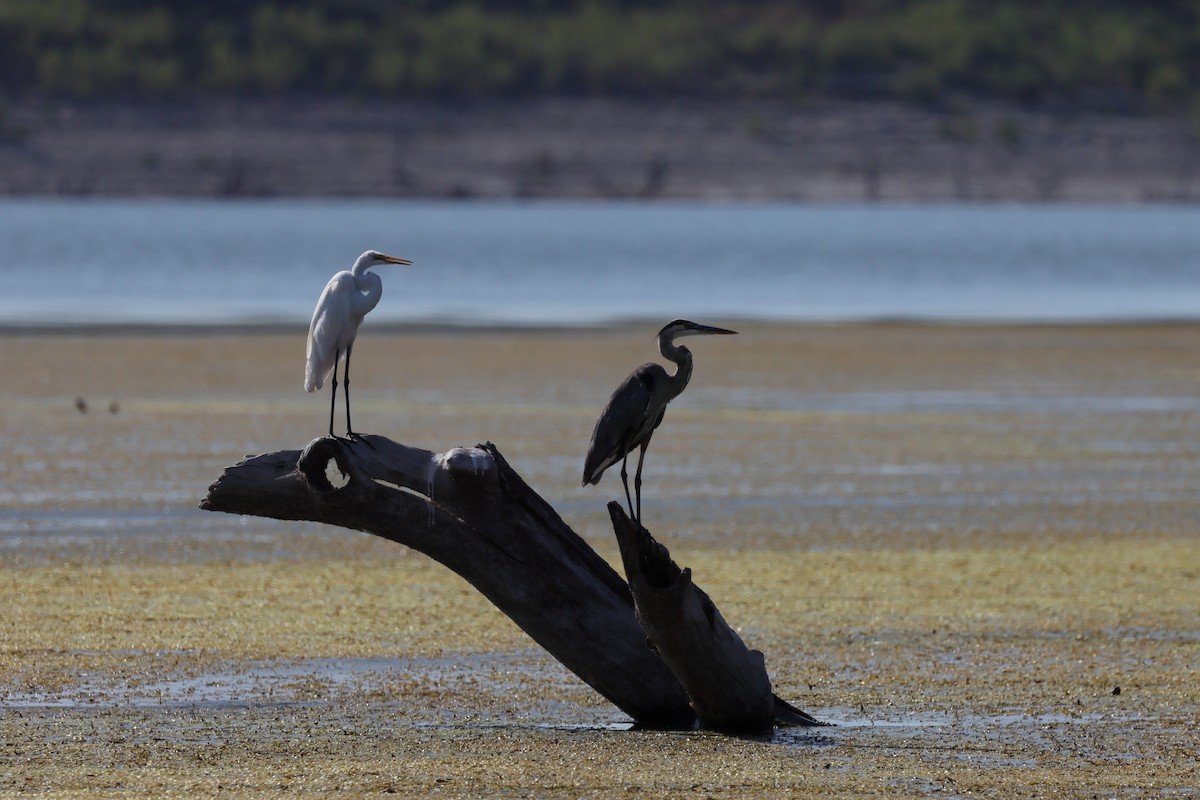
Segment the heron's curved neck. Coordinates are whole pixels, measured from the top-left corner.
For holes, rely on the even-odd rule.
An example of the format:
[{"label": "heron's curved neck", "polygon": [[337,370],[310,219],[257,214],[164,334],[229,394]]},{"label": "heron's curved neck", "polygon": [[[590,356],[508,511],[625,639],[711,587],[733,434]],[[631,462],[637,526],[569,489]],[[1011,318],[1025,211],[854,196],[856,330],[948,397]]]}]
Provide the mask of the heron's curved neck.
[{"label": "heron's curved neck", "polygon": [[671,386],[676,396],[686,388],[692,374],[693,366],[692,352],[682,345],[676,345],[673,340],[664,338],[659,341],[660,351],[664,357],[676,364],[677,368],[674,374],[670,376]]}]

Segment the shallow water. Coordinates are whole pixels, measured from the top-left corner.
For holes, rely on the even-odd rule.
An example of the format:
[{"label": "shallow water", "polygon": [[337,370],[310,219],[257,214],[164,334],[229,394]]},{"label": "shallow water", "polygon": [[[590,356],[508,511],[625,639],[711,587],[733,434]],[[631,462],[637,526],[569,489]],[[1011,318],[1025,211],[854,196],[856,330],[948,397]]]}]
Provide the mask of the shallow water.
[{"label": "shallow water", "polygon": [[[144,676],[135,683],[122,685],[99,676],[66,689],[49,692],[27,691],[6,692],[2,703],[15,708],[62,707],[144,707],[235,708],[334,703],[340,693],[366,694],[412,675],[431,685],[477,684],[500,697],[515,690],[522,681],[535,680],[559,690],[570,676],[556,661],[538,650],[520,653],[459,654],[442,658],[315,658],[299,661],[247,662],[219,665],[215,667],[197,651],[126,653],[145,660],[153,668],[154,660],[171,655],[169,674]],[[193,659],[196,668],[186,666]]]},{"label": "shallow water", "polygon": [[[51,692],[6,690],[0,701],[7,710],[24,715],[86,713],[110,727],[131,714],[153,714],[153,718],[130,717],[127,724],[161,730],[184,719],[226,719],[225,725],[242,725],[234,715],[250,713],[262,719],[303,713],[337,720],[352,729],[374,721],[375,734],[424,737],[417,750],[432,753],[447,740],[503,735],[528,736],[536,732],[565,736],[616,734],[635,735],[639,730],[618,711],[593,702],[584,686],[544,653],[530,651],[514,653],[456,654],[438,658],[316,658],[293,661],[238,663],[143,678],[129,685],[118,685],[101,677]],[[1143,728],[1176,738],[1187,735],[1183,728],[1166,734],[1167,719],[1122,709],[1118,703],[1093,702],[1070,711],[981,713],[885,706],[811,708],[830,728],[779,728],[772,734],[747,740],[809,753],[824,753],[829,760],[824,769],[854,768],[857,751],[897,752],[947,749],[954,758],[984,769],[1034,768],[1050,756],[1116,761],[1143,758],[1146,749],[1137,732]],[[705,733],[648,731],[653,738],[706,737]],[[152,665],[158,653],[129,653]],[[197,653],[171,653],[185,662]],[[470,699],[462,705],[446,699],[456,696]],[[56,725],[73,724],[61,717]]]}]

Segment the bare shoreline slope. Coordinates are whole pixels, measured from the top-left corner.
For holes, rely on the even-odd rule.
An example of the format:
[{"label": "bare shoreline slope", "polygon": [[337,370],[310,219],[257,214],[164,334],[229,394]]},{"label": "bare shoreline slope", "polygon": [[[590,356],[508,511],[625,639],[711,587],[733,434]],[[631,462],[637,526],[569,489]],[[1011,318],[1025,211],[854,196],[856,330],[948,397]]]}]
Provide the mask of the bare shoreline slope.
[{"label": "bare shoreline slope", "polygon": [[0,195],[240,197],[308,196],[458,198],[652,198],[710,200],[779,200],[796,202],[891,201],[1137,202],[1194,200],[1200,196],[1200,139],[1187,119],[1092,112],[1073,113],[984,104],[935,109],[880,102],[705,101],[690,99],[517,99],[454,102],[364,99],[354,102],[300,98],[237,99],[208,97],[174,101],[13,101],[0,119]]}]

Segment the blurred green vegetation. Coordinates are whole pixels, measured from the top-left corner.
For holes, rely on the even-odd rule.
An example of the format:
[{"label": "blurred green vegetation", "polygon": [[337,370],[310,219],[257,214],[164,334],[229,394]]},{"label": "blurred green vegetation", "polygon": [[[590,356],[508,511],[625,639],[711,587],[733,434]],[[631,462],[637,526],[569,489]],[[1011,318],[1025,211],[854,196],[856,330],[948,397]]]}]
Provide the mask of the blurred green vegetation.
[{"label": "blurred green vegetation", "polygon": [[0,89],[11,95],[185,94],[198,91],[447,96],[589,94],[806,97],[819,96],[882,97],[931,102],[962,94],[1028,102],[1061,101],[1159,111],[1200,109],[1200,4],[1192,0],[1137,2],[1109,0],[812,0],[808,2],[692,0],[415,0],[406,3],[383,0],[215,0],[205,3],[160,3],[131,0],[0,0]]}]

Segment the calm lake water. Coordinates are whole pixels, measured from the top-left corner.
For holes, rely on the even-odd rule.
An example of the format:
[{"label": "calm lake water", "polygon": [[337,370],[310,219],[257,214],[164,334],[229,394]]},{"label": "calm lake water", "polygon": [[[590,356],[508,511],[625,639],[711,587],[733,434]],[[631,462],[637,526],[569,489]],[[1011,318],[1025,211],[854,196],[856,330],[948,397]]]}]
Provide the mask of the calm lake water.
[{"label": "calm lake water", "polygon": [[712,205],[672,203],[538,202],[51,200],[0,200],[0,324],[161,323],[305,323],[328,277],[369,247],[412,258],[416,268],[381,267],[386,291],[372,321],[550,325],[689,316],[714,321],[742,319],[817,321],[892,318],[1001,322],[1200,318],[1200,209],[1188,206],[906,206]]}]

